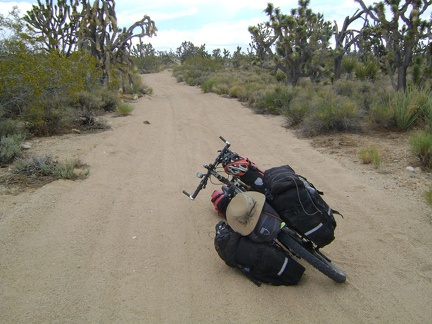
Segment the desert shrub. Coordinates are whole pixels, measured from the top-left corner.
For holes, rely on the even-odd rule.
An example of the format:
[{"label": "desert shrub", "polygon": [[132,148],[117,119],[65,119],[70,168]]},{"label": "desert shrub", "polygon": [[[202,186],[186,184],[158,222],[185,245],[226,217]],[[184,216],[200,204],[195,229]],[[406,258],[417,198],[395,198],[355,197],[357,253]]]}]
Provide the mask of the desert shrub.
[{"label": "desert shrub", "polygon": [[221,83],[219,84],[218,84],[215,90],[216,93],[220,95],[229,95],[230,93],[230,85],[225,83]]},{"label": "desert shrub", "polygon": [[204,93],[215,92],[216,88],[216,87],[218,83],[216,79],[213,78],[206,81],[200,86],[202,90]]},{"label": "desert shrub", "polygon": [[245,101],[249,104],[251,108],[260,113],[264,112],[263,111],[261,104],[263,100],[267,93],[272,91],[271,86],[267,85],[267,86],[261,83],[257,82],[250,82],[252,83],[248,83],[244,84],[245,89],[245,93],[247,98]]},{"label": "desert shrub", "polygon": [[3,81],[0,87],[0,104],[8,113],[7,118],[21,117],[28,127],[31,133],[38,135],[49,135],[58,131],[58,126],[68,105],[66,107],[60,103],[59,97],[65,102],[67,100],[74,101],[78,92],[92,89],[99,84],[99,75],[96,68],[96,62],[92,57],[80,52],[75,52],[69,57],[60,56],[56,53],[36,54],[23,50],[8,56],[2,56],[0,60],[0,77]]},{"label": "desert shrub", "polygon": [[125,103],[121,103],[116,109],[116,113],[121,116],[125,116],[130,115],[134,108],[133,106]]},{"label": "desert shrub", "polygon": [[371,107],[369,111],[369,117],[372,122],[376,124],[385,128],[390,128],[395,127],[395,123],[394,112],[391,108],[387,99],[381,99],[372,103]]},{"label": "desert shrub", "polygon": [[285,83],[287,79],[287,74],[283,72],[278,70],[275,76],[276,80],[279,82],[283,82]]},{"label": "desert shrub", "polygon": [[45,136],[62,133],[74,120],[70,118],[72,114],[70,114],[73,109],[74,103],[71,96],[62,96],[56,92],[50,99],[32,106],[27,110],[24,116],[28,125],[29,132],[38,136]]},{"label": "desert shrub", "polygon": [[221,63],[214,60],[210,58],[194,57],[186,60],[182,66],[174,67],[173,74],[176,78],[178,82],[184,81],[190,85],[197,86],[203,84],[208,78],[210,74],[222,69],[223,65]]},{"label": "desert shrub", "polygon": [[255,107],[261,109],[265,113],[276,114],[280,114],[289,107],[291,100],[294,98],[295,92],[293,89],[285,86],[277,86],[271,90],[266,92],[264,96],[256,101]]},{"label": "desert shrub", "polygon": [[413,154],[418,157],[423,166],[430,168],[432,167],[432,133],[425,131],[419,131],[415,133],[410,137],[410,141],[411,149]]},{"label": "desert shrub", "polygon": [[103,104],[102,98],[96,93],[90,92],[83,92],[78,92],[77,106],[82,125],[94,125],[96,122],[96,116],[100,115]]},{"label": "desert shrub", "polygon": [[347,74],[348,78],[351,78],[357,65],[358,61],[357,59],[351,56],[344,56],[341,64],[341,68],[343,73]]},{"label": "desert shrub", "polygon": [[119,86],[121,90],[124,94],[146,94],[146,88],[140,75],[136,73],[134,73],[130,75],[125,75],[120,70],[120,72],[117,77],[119,80],[120,84]]},{"label": "desert shrub", "polygon": [[378,149],[371,147],[369,148],[364,148],[360,149],[359,154],[360,160],[361,158],[362,163],[367,164],[373,164],[377,169],[381,164],[381,158]]},{"label": "desert shrub", "polygon": [[379,63],[375,60],[371,59],[363,63],[357,63],[354,68],[354,71],[357,78],[362,81],[367,80],[374,80],[377,78],[380,68]]},{"label": "desert shrub", "polygon": [[333,88],[336,94],[339,95],[343,96],[352,97],[357,93],[359,92],[358,83],[357,81],[347,80],[338,80],[333,84]]},{"label": "desert shrub", "polygon": [[75,175],[74,170],[77,163],[74,161],[67,161],[69,162],[60,163],[56,164],[52,171],[53,175],[55,175],[57,178],[70,180],[75,178]]},{"label": "desert shrub", "polygon": [[107,90],[108,89],[102,88],[97,91],[96,90],[97,95],[101,98],[101,106],[100,108],[107,112],[111,112],[115,111],[118,106],[120,102],[120,99],[116,92]]},{"label": "desert shrub", "polygon": [[13,135],[23,133],[23,130],[21,126],[20,128],[20,124],[17,120],[9,119],[1,119],[0,117],[0,140],[1,142],[1,138],[9,135]]},{"label": "desert shrub", "polygon": [[409,87],[404,91],[393,92],[385,98],[376,101],[371,105],[370,114],[371,120],[384,127],[389,128],[393,127],[405,131],[411,128],[422,120],[428,123],[431,119],[432,113],[432,103],[429,91],[410,87]]},{"label": "desert shrub", "polygon": [[409,129],[416,121],[421,112],[421,107],[420,109],[418,98],[414,96],[414,92],[410,90],[405,91],[407,92],[399,91],[397,92],[391,97],[389,102],[390,108],[394,113],[395,122],[398,129],[405,130]]},{"label": "desert shrub", "polygon": [[0,164],[7,164],[12,162],[18,158],[22,155],[22,150],[21,145],[25,139],[25,136],[21,134],[15,134],[11,135],[7,135],[0,138]]},{"label": "desert shrub", "polygon": [[289,126],[293,126],[300,125],[309,111],[309,102],[306,97],[305,99],[303,96],[297,96],[290,102],[289,106],[284,109],[282,113],[286,118],[287,124]]},{"label": "desert shrub", "polygon": [[20,159],[16,161],[13,165],[13,169],[15,173],[19,173],[28,176],[49,176],[52,172],[51,170],[56,166],[56,162],[49,157],[45,156],[32,156],[34,157],[24,159]]},{"label": "desert shrub", "polygon": [[[89,173],[86,165],[82,164],[79,160],[69,161],[62,163],[54,160],[48,156],[34,156],[32,157],[18,160],[14,163],[12,168],[13,172],[25,175],[31,177],[43,177],[48,176],[52,177],[56,179],[70,179],[85,178]],[[82,169],[86,169],[78,175],[75,171],[77,168]]]},{"label": "desert shrub", "polygon": [[358,131],[361,127],[361,112],[357,105],[357,103],[350,98],[337,96],[330,91],[323,96],[318,97],[309,111],[310,113],[306,116],[302,125],[302,132],[308,136],[315,136],[322,133],[346,131]]},{"label": "desert shrub", "polygon": [[407,90],[411,92],[410,96],[415,99],[417,103],[419,111],[419,118],[420,118],[425,122],[427,126],[432,126],[432,99],[431,95],[432,95],[430,90],[423,88],[411,88],[411,87]]},{"label": "desert shrub", "polygon": [[233,84],[230,89],[229,96],[233,98],[237,98],[240,101],[247,101],[248,99],[247,89],[242,85],[238,84]]},{"label": "desert shrub", "polygon": [[432,185],[429,185],[429,188],[425,191],[424,195],[427,203],[430,205],[432,205]]},{"label": "desert shrub", "polygon": [[380,98],[380,90],[373,83],[369,81],[337,80],[332,86],[333,91],[338,95],[348,97],[356,101],[362,109],[369,110],[372,102]]}]

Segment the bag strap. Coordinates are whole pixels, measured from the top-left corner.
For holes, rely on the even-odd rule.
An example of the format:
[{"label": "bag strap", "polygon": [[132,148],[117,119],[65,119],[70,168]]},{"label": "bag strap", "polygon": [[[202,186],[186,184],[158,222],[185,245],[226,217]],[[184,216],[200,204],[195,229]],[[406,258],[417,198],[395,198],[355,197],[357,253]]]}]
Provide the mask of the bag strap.
[{"label": "bag strap", "polygon": [[282,222],[282,219],[278,216],[268,212],[264,211],[262,211],[262,214],[265,214],[278,220]]}]

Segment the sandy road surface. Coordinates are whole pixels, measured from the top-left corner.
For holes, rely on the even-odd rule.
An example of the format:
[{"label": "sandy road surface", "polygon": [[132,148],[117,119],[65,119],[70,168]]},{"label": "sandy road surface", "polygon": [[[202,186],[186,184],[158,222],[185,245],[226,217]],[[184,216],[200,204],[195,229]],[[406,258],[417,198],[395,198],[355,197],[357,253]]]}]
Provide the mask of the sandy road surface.
[{"label": "sandy road surface", "polygon": [[[251,323],[427,323],[432,319],[432,228],[429,208],[404,196],[389,195],[381,189],[372,186],[331,158],[316,151],[305,141],[299,140],[281,126],[282,119],[255,115],[236,101],[201,93],[199,89],[176,83],[168,72],[145,76],[145,82],[154,89],[153,97],[139,99],[132,115],[125,118],[111,118],[112,130],[101,134],[68,136],[44,139],[34,144],[34,150],[43,149],[60,158],[77,157],[91,166],[90,178],[80,182],[57,181],[35,191],[13,196],[0,196],[0,323]],[[326,193],[325,199],[346,217],[338,220],[337,239],[324,250],[349,275],[346,284],[337,284],[305,264],[307,270],[300,284],[294,287],[255,286],[239,273],[228,267],[218,257],[213,246],[214,225],[219,221],[208,199],[215,186],[210,186],[193,202],[181,193],[183,189],[194,190],[198,181],[195,175],[203,163],[211,162],[222,143],[219,134],[231,141],[233,150],[248,156],[263,169],[288,163]]]}]

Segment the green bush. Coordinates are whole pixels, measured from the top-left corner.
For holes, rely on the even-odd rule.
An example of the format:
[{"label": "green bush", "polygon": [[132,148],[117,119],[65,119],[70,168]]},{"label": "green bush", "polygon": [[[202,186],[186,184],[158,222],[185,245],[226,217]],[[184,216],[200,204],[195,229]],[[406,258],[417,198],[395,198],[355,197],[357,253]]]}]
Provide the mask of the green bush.
[{"label": "green bush", "polygon": [[294,126],[299,125],[303,122],[309,111],[310,103],[308,99],[301,96],[296,96],[290,103],[283,111],[283,114],[286,118],[288,127],[289,126]]},{"label": "green bush", "polygon": [[100,108],[107,112],[111,112],[115,111],[120,102],[120,98],[116,92],[107,90],[107,89],[102,88],[97,91],[96,92],[99,97],[100,95],[101,101],[101,106]]},{"label": "green bush", "polygon": [[431,109],[431,104],[430,93],[427,91],[419,89],[413,87],[409,87],[404,91],[399,91],[394,94],[390,99],[390,107],[394,113],[395,120],[397,128],[403,130],[407,130],[415,124],[419,117],[428,116]]},{"label": "green bush", "polygon": [[338,80],[333,84],[333,88],[336,94],[338,95],[350,97],[356,96],[354,95],[359,92],[358,81],[348,80]]},{"label": "green bush", "polygon": [[1,139],[1,138],[9,135],[13,135],[21,133],[22,131],[20,127],[20,123],[18,121],[11,119],[1,119],[1,116],[0,118],[0,141]]},{"label": "green bush", "polygon": [[9,118],[21,117],[31,133],[37,135],[50,135],[59,131],[59,125],[63,118],[65,111],[69,108],[69,104],[62,104],[76,101],[77,92],[94,90],[99,84],[99,76],[94,59],[83,52],[75,52],[69,57],[60,56],[56,53],[37,54],[23,50],[12,55],[0,58],[0,79],[3,81],[0,86],[0,104],[8,114],[4,117]]},{"label": "green bush", "polygon": [[[78,160],[61,163],[52,159],[51,157],[47,156],[34,156],[29,158],[17,160],[13,165],[13,169],[15,173],[22,174],[31,177],[44,177],[49,176],[55,179],[65,179],[70,180],[80,178],[85,178],[89,174],[88,170],[85,165]],[[76,173],[76,169],[85,169],[78,174]]]},{"label": "green bush", "polygon": [[429,187],[424,194],[426,201],[429,205],[432,205],[432,185],[429,185]]},{"label": "green bush", "polygon": [[358,63],[358,60],[355,58],[351,56],[344,56],[342,61],[341,66],[342,72],[348,75],[349,78],[353,73]]},{"label": "green bush", "polygon": [[410,137],[410,141],[411,149],[414,155],[418,157],[423,166],[430,168],[432,167],[432,133],[424,131],[420,131],[415,133]]},{"label": "green bush", "polygon": [[293,100],[295,93],[292,89],[284,86],[276,86],[273,90],[269,91],[261,98],[256,101],[255,106],[256,108],[260,108],[264,113],[276,114],[280,114],[289,107],[291,101]]},{"label": "green bush", "polygon": [[388,100],[381,99],[376,101],[372,103],[369,113],[369,118],[370,116],[371,121],[385,128],[391,128],[396,126],[394,112],[391,108]]},{"label": "green bush", "polygon": [[210,58],[194,57],[188,59],[184,62],[182,66],[174,67],[173,74],[176,78],[178,82],[184,81],[190,85],[194,86],[198,86],[202,84],[207,81],[210,75],[222,69],[223,65],[221,63],[214,60]]},{"label": "green bush", "polygon": [[52,171],[52,172],[57,178],[62,179],[71,180],[75,178],[75,174],[74,171],[76,163],[77,162],[64,162],[66,163],[62,163],[56,164]]},{"label": "green bush", "polygon": [[116,109],[116,113],[121,116],[125,116],[130,115],[134,108],[133,106],[125,103],[121,103]]},{"label": "green bush", "polygon": [[22,150],[21,145],[25,139],[25,136],[21,134],[15,134],[11,135],[8,135],[1,137],[0,144],[0,164],[7,164],[12,162],[18,158],[22,155]]},{"label": "green bush", "polygon": [[359,154],[360,159],[361,159],[364,164],[373,164],[377,169],[381,164],[381,159],[379,151],[375,148],[370,147],[372,148],[364,148],[360,149]]},{"label": "green bush", "polygon": [[236,85],[232,85],[230,89],[229,96],[233,98],[237,98],[238,100],[243,102],[248,101],[248,95],[247,90],[245,86],[238,84],[234,84]]},{"label": "green bush", "polygon": [[347,131],[357,131],[361,129],[361,112],[358,107],[356,102],[349,98],[336,96],[333,92],[328,92],[327,94],[317,99],[309,111],[310,113],[306,116],[302,125],[302,132],[308,136],[315,136],[323,133]]},{"label": "green bush", "polygon": [[210,79],[206,81],[200,86],[201,88],[201,89],[204,93],[215,92],[218,83],[216,79]]},{"label": "green bush", "polygon": [[354,68],[354,71],[357,78],[362,81],[367,80],[374,80],[377,78],[380,68],[379,63],[375,60],[369,60],[363,63],[357,63]]},{"label": "green bush", "polygon": [[52,168],[56,166],[56,162],[50,158],[46,156],[35,156],[30,158],[17,160],[13,165],[13,170],[17,173],[23,174],[27,176],[49,176],[52,172]]},{"label": "green bush", "polygon": [[432,102],[429,91],[410,87],[403,91],[394,92],[386,97],[388,98],[377,100],[371,104],[370,117],[372,121],[386,128],[394,128],[405,131],[410,129],[421,121],[432,125]]},{"label": "green bush", "polygon": [[79,92],[78,95],[77,106],[79,114],[79,118],[81,119],[81,124],[86,126],[90,125],[94,125],[96,122],[96,117],[100,114],[102,110],[103,104],[102,98],[96,93],[90,92]]},{"label": "green bush", "polygon": [[140,75],[136,73],[127,76],[126,78],[122,72],[121,71],[118,77],[121,81],[121,88],[124,94],[139,94],[137,93],[145,94],[146,92],[146,88]]}]

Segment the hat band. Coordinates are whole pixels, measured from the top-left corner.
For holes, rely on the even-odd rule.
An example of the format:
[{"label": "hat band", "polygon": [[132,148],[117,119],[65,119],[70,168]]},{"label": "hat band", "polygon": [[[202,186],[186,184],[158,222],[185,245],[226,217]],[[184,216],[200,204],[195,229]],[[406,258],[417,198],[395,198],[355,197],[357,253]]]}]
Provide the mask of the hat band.
[{"label": "hat band", "polygon": [[236,216],[236,220],[243,225],[247,225],[250,221],[253,215],[256,208],[256,201],[252,199],[253,203],[252,207],[248,208],[247,212],[248,213],[237,217]]}]

